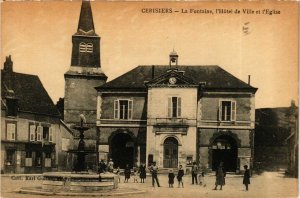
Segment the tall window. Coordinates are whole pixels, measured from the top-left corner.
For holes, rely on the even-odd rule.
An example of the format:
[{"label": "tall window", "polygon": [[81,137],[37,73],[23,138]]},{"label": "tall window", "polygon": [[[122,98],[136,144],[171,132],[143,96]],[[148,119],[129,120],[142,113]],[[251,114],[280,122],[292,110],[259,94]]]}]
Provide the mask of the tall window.
[{"label": "tall window", "polygon": [[181,98],[179,97],[169,97],[168,100],[168,117],[170,118],[174,118],[181,117]]},{"label": "tall window", "polygon": [[48,141],[49,139],[49,127],[43,127],[43,139],[44,141]]},{"label": "tall window", "polygon": [[16,138],[16,124],[14,123],[7,123],[6,128],[7,141],[8,140],[15,140]]},{"label": "tall window", "polygon": [[37,129],[37,139],[36,137],[37,141],[42,141],[43,129],[43,127],[42,126],[38,126]]},{"label": "tall window", "polygon": [[220,100],[219,107],[219,120],[224,121],[235,121],[236,119],[236,103],[235,101],[225,100],[221,101]]},{"label": "tall window", "polygon": [[114,118],[117,119],[132,119],[133,105],[133,101],[131,100],[115,100],[114,105]]},{"label": "tall window", "polygon": [[87,43],[81,42],[79,45],[79,52],[84,53],[88,52],[86,53],[92,53],[93,51],[93,44],[91,43]]}]

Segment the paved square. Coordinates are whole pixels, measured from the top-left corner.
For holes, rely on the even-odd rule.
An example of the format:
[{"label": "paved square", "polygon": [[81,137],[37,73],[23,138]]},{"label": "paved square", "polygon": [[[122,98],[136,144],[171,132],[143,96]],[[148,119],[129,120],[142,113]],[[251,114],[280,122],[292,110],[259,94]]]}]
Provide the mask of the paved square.
[{"label": "paved square", "polygon": [[[146,190],[146,194],[124,195],[120,197],[142,198],[149,197],[161,198],[168,197],[176,198],[203,197],[239,197],[253,197],[257,198],[264,197],[264,198],[271,197],[298,197],[298,179],[285,177],[282,172],[266,172],[261,175],[255,175],[251,178],[251,182],[248,193],[245,191],[242,182],[242,176],[232,175],[226,175],[226,185],[224,186],[222,191],[218,190],[217,191],[213,190],[215,178],[213,174],[207,175],[205,179],[207,186],[205,187],[191,184],[191,176],[189,175],[184,176],[184,188],[177,188],[177,182],[175,181],[174,188],[169,188],[167,175],[159,175],[160,188],[157,187],[153,188],[151,182],[151,176],[147,176],[146,183],[133,183],[133,178],[130,178],[129,183],[123,183],[124,178],[122,175],[119,187],[123,190],[127,188],[135,188],[143,190]],[[27,197],[34,198],[47,197],[39,195],[18,194],[13,191],[21,187],[41,186],[41,181],[37,180],[29,181],[31,180],[12,180],[11,177],[5,176],[1,176],[1,197],[8,198],[23,198]],[[56,196],[54,197],[65,198],[71,196]]]}]

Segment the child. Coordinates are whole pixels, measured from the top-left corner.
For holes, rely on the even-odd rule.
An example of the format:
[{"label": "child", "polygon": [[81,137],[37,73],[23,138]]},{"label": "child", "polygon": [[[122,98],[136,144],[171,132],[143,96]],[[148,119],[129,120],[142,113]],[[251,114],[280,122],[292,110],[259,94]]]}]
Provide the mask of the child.
[{"label": "child", "polygon": [[245,173],[244,171],[243,182],[244,186],[245,184],[246,190],[247,192],[248,190],[248,186],[250,183],[250,173],[247,165],[244,165]]},{"label": "child", "polygon": [[178,189],[180,186],[180,182],[182,185],[182,189],[183,187],[183,182],[182,178],[184,175],[184,171],[182,167],[182,165],[180,165],[179,168],[177,177],[178,183]]},{"label": "child", "polygon": [[173,169],[170,169],[168,176],[169,181],[168,179],[169,187],[170,189],[172,187],[173,189],[174,180],[175,176],[173,172]]},{"label": "child", "polygon": [[116,171],[116,175],[117,173],[119,184],[120,182],[120,167],[118,166]]},{"label": "child", "polygon": [[203,185],[201,186],[206,187],[206,185],[204,179],[204,173],[205,175],[204,171],[199,171],[198,176],[199,185]]},{"label": "child", "polygon": [[134,177],[134,184],[135,182],[138,183],[138,169],[136,168],[134,168],[134,174],[133,172],[134,176],[133,179]]},{"label": "child", "polygon": [[124,183],[128,183],[128,181],[130,178],[131,171],[129,165],[127,164],[125,169],[124,172],[125,178]]}]

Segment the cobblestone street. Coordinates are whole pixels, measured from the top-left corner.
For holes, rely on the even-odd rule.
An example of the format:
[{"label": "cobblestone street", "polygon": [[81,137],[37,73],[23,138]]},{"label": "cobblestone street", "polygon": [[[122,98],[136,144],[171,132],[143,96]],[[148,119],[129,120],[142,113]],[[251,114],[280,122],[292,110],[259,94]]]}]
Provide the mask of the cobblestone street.
[{"label": "cobblestone street", "polygon": [[[264,197],[264,198],[271,197],[297,197],[298,187],[297,179],[285,177],[282,172],[266,172],[261,175],[254,175],[251,179],[251,184],[248,192],[244,191],[244,187],[242,183],[242,177],[234,175],[226,175],[226,185],[224,186],[222,191],[218,190],[217,191],[213,190],[215,177],[212,175],[207,175],[205,178],[207,186],[203,187],[198,185],[191,185],[191,175],[184,176],[184,188],[177,188],[177,183],[175,183],[174,188],[168,188],[167,175],[159,175],[159,179],[161,186],[160,188],[153,188],[151,184],[151,177],[147,175],[146,183],[133,183],[133,178],[130,179],[129,183],[123,183],[123,177],[121,178],[121,182],[119,185],[119,192],[126,192],[126,189],[131,188],[141,189],[146,191],[146,193],[129,195],[125,194],[121,197],[130,197],[134,198],[147,197],[154,197],[158,198],[169,197],[175,198],[198,197],[250,197],[257,197],[255,198]],[[36,195],[20,194],[13,192],[21,187],[41,186],[41,181],[37,180],[29,181],[31,180],[14,180],[8,176],[2,176],[1,197],[8,198],[21,198],[28,197],[37,198],[46,196]],[[71,197],[69,196],[54,196],[57,197]]]}]

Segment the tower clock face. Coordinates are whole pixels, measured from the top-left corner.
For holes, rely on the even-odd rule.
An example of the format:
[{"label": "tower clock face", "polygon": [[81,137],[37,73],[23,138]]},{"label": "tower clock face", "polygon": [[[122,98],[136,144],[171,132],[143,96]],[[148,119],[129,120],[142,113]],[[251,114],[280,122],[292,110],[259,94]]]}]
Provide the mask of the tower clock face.
[{"label": "tower clock face", "polygon": [[175,79],[177,78],[171,77],[169,80],[170,85],[171,84],[175,84],[177,80]]}]

